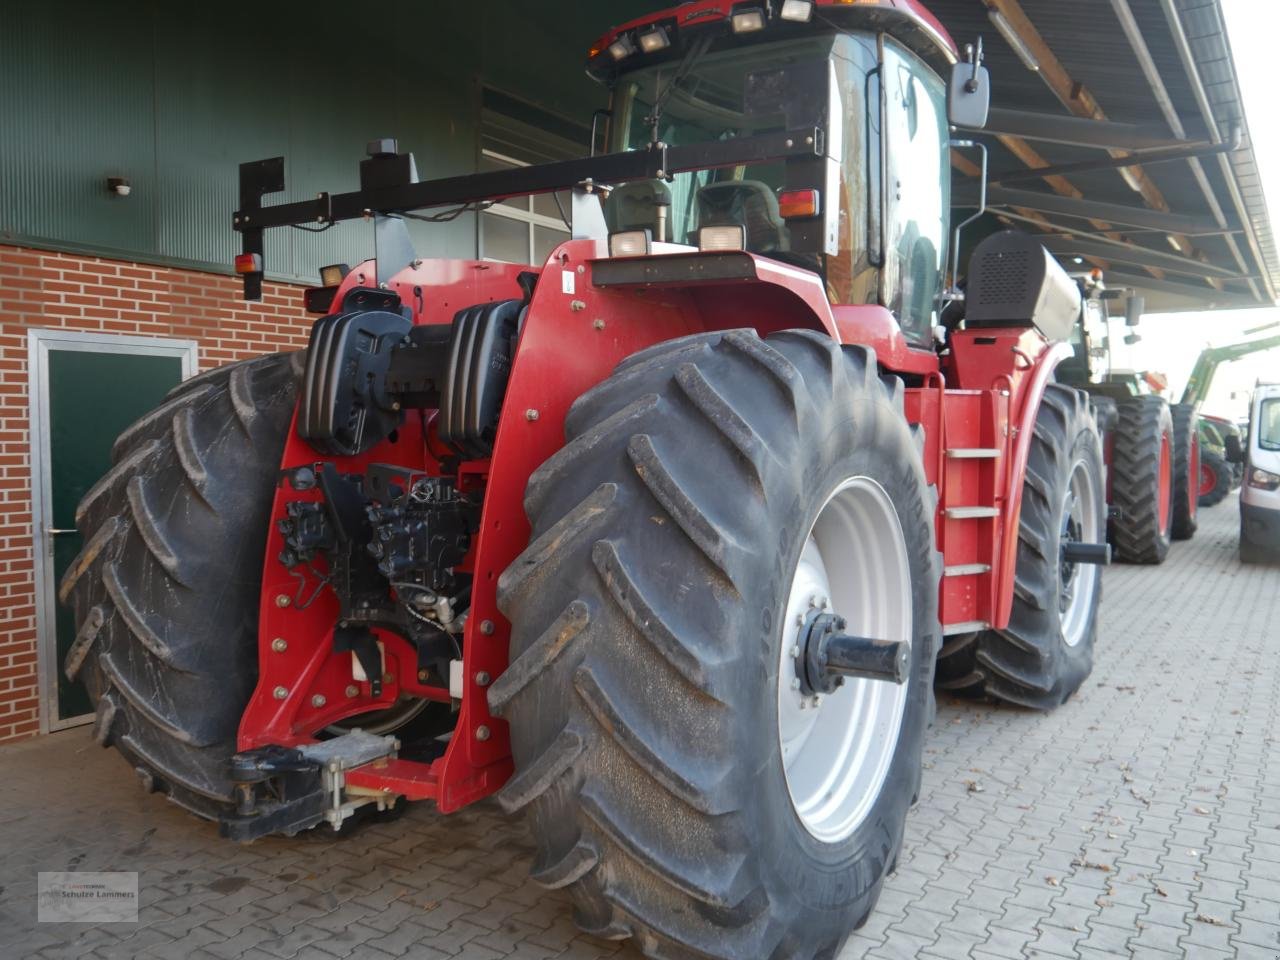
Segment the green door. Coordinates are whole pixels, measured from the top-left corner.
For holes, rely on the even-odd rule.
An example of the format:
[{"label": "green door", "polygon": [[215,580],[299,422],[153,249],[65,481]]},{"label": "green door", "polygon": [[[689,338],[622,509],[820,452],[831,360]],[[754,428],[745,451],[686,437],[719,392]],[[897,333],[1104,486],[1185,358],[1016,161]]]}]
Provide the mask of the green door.
[{"label": "green door", "polygon": [[[162,353],[103,352],[49,342],[44,372],[47,391],[46,434],[48,471],[44,517],[46,547],[53,562],[46,566],[46,591],[56,591],[56,585],[83,545],[83,538],[75,529],[75,508],[82,497],[110,467],[112,442],[127,426],[160,403],[168,391],[183,379],[185,347],[181,352],[171,348]],[[55,725],[92,711],[83,685],[68,681],[62,669],[63,660],[74,639],[76,630],[72,610],[55,603],[54,626],[56,696],[50,723]]]}]

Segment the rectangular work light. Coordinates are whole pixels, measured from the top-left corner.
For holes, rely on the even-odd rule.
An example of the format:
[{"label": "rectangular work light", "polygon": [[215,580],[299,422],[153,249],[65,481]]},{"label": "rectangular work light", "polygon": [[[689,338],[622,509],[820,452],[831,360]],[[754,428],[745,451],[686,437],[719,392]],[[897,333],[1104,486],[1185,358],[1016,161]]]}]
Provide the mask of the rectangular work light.
[{"label": "rectangular work light", "polygon": [[642,50],[646,53],[654,53],[669,46],[670,41],[666,31],[663,27],[657,26],[639,35],[639,42]]},{"label": "rectangular work light", "polygon": [[732,30],[736,34],[755,32],[765,29],[765,14],[762,7],[752,7],[741,7],[734,10],[731,19]]},{"label": "rectangular work light", "polygon": [[634,43],[628,35],[624,34],[618,37],[614,42],[609,45],[607,49],[609,54],[614,61],[620,61],[635,52],[636,49]]},{"label": "rectangular work light", "polygon": [[610,257],[644,256],[650,252],[651,238],[650,231],[646,229],[617,232],[610,234],[608,240]]},{"label": "rectangular work light", "polygon": [[784,0],[779,12],[780,18],[785,21],[808,23],[811,19],[813,11],[813,3],[809,0]]},{"label": "rectangular work light", "polygon": [[745,228],[741,225],[736,225],[711,226],[703,227],[698,230],[698,246],[701,251],[708,252],[738,251],[745,249]]}]

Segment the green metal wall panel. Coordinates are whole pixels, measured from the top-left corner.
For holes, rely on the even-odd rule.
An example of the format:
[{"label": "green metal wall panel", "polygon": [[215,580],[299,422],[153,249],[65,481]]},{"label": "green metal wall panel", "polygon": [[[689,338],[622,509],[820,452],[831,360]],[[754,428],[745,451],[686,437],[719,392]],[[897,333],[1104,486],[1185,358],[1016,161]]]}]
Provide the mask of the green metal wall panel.
[{"label": "green metal wall panel", "polygon": [[[247,17],[229,15],[226,7],[147,0],[0,1],[0,242],[28,242],[129,258],[187,263],[225,270],[238,246],[228,223],[237,199],[237,164],[282,153],[287,158],[288,199],[356,188],[365,141],[391,135],[415,153],[420,177],[472,172],[477,162],[482,87],[492,87],[585,125],[605,95],[582,72],[586,47],[606,26],[657,6],[657,0],[495,0],[489,3],[314,2],[261,4]],[[312,279],[318,264],[357,261],[372,253],[372,227],[354,222],[317,234],[279,229],[268,234],[268,267],[279,276]],[[446,225],[411,225],[421,256],[475,255],[476,223],[468,215]],[[113,197],[104,186],[108,176],[126,176],[134,188],[128,198]]]}]

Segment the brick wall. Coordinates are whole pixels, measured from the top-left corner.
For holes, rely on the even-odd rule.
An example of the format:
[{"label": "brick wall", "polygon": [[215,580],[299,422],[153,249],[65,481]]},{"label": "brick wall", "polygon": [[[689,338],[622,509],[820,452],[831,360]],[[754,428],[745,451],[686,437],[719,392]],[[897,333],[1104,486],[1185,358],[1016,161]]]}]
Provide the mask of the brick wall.
[{"label": "brick wall", "polygon": [[28,427],[29,410],[26,333],[33,327],[197,340],[201,370],[254,355],[304,346],[311,321],[301,308],[298,288],[283,284],[266,283],[261,304],[242,303],[237,279],[229,276],[0,245],[0,742],[34,735],[39,729],[33,556],[31,448]]}]

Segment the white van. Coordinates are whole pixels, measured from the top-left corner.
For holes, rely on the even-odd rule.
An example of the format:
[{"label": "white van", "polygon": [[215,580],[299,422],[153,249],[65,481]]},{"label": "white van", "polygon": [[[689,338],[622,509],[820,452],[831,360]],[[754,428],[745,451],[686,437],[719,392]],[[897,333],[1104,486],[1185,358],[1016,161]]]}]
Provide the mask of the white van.
[{"label": "white van", "polygon": [[1269,559],[1280,560],[1280,384],[1258,384],[1251,402],[1244,479],[1240,499],[1241,518],[1240,539],[1240,556],[1243,563],[1258,562]]}]

